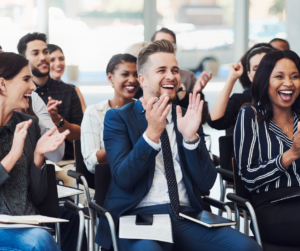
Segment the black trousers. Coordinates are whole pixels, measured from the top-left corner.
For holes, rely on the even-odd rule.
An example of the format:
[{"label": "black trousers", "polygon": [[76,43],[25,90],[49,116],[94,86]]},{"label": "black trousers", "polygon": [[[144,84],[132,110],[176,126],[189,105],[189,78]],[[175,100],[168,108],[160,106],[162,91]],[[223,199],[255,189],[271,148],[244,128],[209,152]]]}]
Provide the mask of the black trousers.
[{"label": "black trousers", "polygon": [[287,246],[300,247],[300,196],[298,197],[288,199],[274,203],[270,203],[272,201],[292,195],[298,192],[300,193],[300,187],[290,187],[286,188],[281,188],[270,191],[265,193],[257,194],[252,194],[252,201],[257,217],[257,219],[262,241],[265,242],[276,245]]}]

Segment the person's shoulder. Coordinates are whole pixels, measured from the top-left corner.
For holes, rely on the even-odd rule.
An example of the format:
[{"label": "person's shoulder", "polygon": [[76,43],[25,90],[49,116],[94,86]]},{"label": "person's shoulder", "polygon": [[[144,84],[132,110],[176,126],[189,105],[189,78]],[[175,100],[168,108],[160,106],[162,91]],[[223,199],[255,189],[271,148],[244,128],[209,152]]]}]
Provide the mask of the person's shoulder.
[{"label": "person's shoulder", "polygon": [[241,108],[239,113],[241,114],[245,114],[243,116],[246,118],[255,118],[253,117],[257,116],[258,113],[260,113],[259,110],[257,110],[254,106],[248,105],[246,106],[242,108]]},{"label": "person's shoulder", "polygon": [[86,109],[85,113],[91,113],[97,111],[101,112],[105,112],[109,110],[110,109],[109,104],[109,102],[107,98],[106,100],[104,100],[99,103],[91,105],[89,105]]},{"label": "person's shoulder", "polygon": [[68,84],[61,81],[56,80],[52,78],[51,79],[51,83],[52,81],[51,85],[55,85],[59,88],[61,88],[66,89],[71,91],[75,91],[75,85]]},{"label": "person's shoulder", "polygon": [[135,106],[138,106],[138,102],[140,102],[138,99],[138,101],[134,101],[127,104],[117,109],[116,108],[112,108],[107,111],[106,116],[113,114],[117,114],[121,117],[127,117],[129,113],[130,115],[132,111],[136,110],[137,107]]}]

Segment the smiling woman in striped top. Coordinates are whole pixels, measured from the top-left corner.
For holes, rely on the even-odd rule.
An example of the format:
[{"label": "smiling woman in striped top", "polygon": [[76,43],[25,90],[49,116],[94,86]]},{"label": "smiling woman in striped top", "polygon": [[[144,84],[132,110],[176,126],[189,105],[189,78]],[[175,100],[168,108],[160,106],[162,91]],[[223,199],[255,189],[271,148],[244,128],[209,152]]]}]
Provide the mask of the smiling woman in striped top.
[{"label": "smiling woman in striped top", "polygon": [[239,172],[246,187],[252,193],[252,201],[257,215],[259,227],[263,241],[277,245],[294,246],[300,247],[300,201],[299,197],[284,200],[274,203],[272,201],[291,196],[300,191],[300,127],[298,123],[300,116],[300,80],[299,76],[300,68],[300,60],[297,54],[291,51],[275,51],[265,54],[258,68],[253,82],[252,91],[253,100],[251,106],[247,106],[240,110],[234,134],[235,158],[239,168]]}]

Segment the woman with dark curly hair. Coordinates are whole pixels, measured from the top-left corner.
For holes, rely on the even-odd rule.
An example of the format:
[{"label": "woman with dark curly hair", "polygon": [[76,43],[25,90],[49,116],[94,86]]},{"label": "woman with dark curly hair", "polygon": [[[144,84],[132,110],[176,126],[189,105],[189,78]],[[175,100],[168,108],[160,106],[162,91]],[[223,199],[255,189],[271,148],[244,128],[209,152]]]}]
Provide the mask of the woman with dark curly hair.
[{"label": "woman with dark curly hair", "polygon": [[[255,45],[246,52],[238,64],[231,64],[229,67],[229,75],[225,84],[225,85],[211,111],[208,120],[208,124],[213,128],[220,130],[228,130],[228,133],[232,133],[233,126],[234,126],[240,109],[243,104],[251,102],[251,84],[253,80],[256,70],[263,56],[274,49],[268,44],[262,43]],[[229,97],[232,91],[235,83],[239,79],[242,85],[245,90],[243,93],[236,93]]]},{"label": "woman with dark curly hair", "polygon": [[297,54],[292,51],[281,51],[277,50],[268,53],[262,58],[254,78],[251,91],[253,97],[251,105],[242,108],[237,119],[234,136],[235,159],[239,169],[239,173],[247,189],[251,192],[252,202],[255,209],[262,241],[276,245],[300,247],[299,233],[300,229],[300,202],[299,198],[300,192],[300,128],[299,124],[300,118],[300,60]]}]

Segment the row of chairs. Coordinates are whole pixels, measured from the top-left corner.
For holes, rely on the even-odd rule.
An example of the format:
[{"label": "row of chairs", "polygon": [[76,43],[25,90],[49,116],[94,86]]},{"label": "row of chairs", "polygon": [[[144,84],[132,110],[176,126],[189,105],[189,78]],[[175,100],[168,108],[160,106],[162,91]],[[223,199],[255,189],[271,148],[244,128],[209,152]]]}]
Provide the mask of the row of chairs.
[{"label": "row of chairs", "polygon": [[[249,235],[249,220],[252,221],[255,238],[258,243],[262,246],[264,251],[295,251],[300,249],[295,247],[281,246],[275,245],[262,241],[259,230],[259,225],[256,216],[255,211],[251,203],[251,196],[250,192],[246,189],[242,180],[238,173],[240,172],[236,164],[234,157],[233,135],[227,135],[219,138],[220,161],[220,165],[217,169],[219,174],[220,182],[220,200],[224,202],[225,198],[226,190],[229,188],[233,189],[233,193],[228,193],[226,198],[232,202],[228,204],[233,212],[235,213],[235,218],[237,222],[237,231],[240,227],[240,217],[244,217],[244,233]],[[222,210],[219,210],[219,215],[222,215]]]}]

